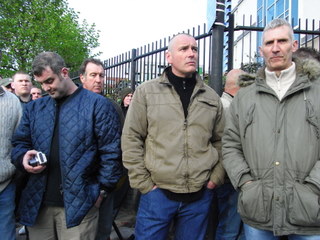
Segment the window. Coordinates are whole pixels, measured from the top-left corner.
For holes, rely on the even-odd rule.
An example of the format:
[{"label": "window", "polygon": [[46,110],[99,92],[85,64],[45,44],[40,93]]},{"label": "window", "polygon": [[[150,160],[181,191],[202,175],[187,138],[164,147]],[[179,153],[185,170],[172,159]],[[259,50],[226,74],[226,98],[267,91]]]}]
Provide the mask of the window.
[{"label": "window", "polygon": [[284,0],[278,0],[276,3],[276,16],[278,17],[284,13]]},{"label": "window", "polygon": [[274,0],[268,0],[267,3],[267,7],[269,7],[274,4]]},{"label": "window", "polygon": [[272,5],[267,11],[267,23],[268,23],[272,20],[274,19],[274,5]]}]

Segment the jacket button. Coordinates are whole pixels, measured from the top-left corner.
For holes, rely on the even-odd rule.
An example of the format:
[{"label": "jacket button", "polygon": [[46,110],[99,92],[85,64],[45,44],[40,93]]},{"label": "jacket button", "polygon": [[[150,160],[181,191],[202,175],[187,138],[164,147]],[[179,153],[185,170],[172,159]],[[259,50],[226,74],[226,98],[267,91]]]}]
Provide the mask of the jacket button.
[{"label": "jacket button", "polygon": [[277,166],[280,165],[280,162],[276,161],[278,162],[275,162],[276,167]]},{"label": "jacket button", "polygon": [[276,196],[275,199],[277,201],[279,201],[279,196]]}]

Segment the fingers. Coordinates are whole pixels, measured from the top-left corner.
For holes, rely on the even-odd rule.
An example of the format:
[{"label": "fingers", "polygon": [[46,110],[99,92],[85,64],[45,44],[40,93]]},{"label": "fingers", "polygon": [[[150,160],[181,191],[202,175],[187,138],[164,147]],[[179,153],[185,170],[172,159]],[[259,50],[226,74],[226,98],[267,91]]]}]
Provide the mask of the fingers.
[{"label": "fingers", "polygon": [[30,150],[28,151],[27,151],[23,158],[23,163],[22,161],[23,166],[27,172],[35,174],[42,172],[46,167],[45,165],[32,166],[30,165],[29,164],[30,159],[34,158],[37,153],[37,151],[35,150]]},{"label": "fingers", "polygon": [[214,189],[216,186],[216,184],[211,181],[210,180],[207,184],[207,188],[210,189]]}]

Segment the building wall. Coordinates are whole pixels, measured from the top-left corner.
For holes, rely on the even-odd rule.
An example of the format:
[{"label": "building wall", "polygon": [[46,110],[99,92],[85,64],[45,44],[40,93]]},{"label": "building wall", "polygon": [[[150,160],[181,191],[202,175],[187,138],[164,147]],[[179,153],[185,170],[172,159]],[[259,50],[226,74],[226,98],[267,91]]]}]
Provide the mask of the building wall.
[{"label": "building wall", "polygon": [[[256,32],[240,31],[235,31],[234,36],[234,49],[233,68],[240,68],[242,63],[247,63],[255,61],[255,56],[257,52],[257,43],[256,45],[257,36]],[[233,9],[235,26],[255,26],[257,17],[257,1],[243,0],[241,1],[237,1],[237,5],[233,5]]]},{"label": "building wall", "polygon": [[[232,0],[232,10],[235,16],[235,26],[260,26],[264,27],[266,23],[277,17],[281,17],[285,18],[290,22],[294,19],[292,23],[295,28],[298,28],[298,20],[300,17],[300,29],[306,30],[304,29],[312,30],[312,19],[316,19],[314,30],[319,30],[319,17],[320,1],[308,0]],[[239,31],[234,33],[234,49],[233,68],[240,68],[242,63],[244,64],[258,61],[262,61],[258,48],[261,44],[261,39],[262,33]],[[319,44],[319,38],[313,43],[316,45],[312,46],[309,42],[305,45],[301,45],[318,48]],[[301,44],[305,42],[306,37],[310,38],[310,36],[301,35],[300,40],[299,38]],[[308,19],[308,26],[306,26],[306,19]],[[252,20],[250,21],[250,16],[252,16]],[[255,58],[256,55],[259,58]]]}]

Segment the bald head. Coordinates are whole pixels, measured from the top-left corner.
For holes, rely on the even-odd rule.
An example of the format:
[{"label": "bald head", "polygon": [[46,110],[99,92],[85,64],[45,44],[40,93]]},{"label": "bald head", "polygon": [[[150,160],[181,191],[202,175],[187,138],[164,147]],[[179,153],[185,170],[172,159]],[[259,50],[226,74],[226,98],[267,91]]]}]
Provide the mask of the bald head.
[{"label": "bald head", "polygon": [[226,77],[225,87],[224,91],[233,96],[236,94],[240,87],[239,86],[238,82],[239,76],[245,74],[245,73],[243,70],[239,69],[234,69],[230,71],[229,71]]}]

